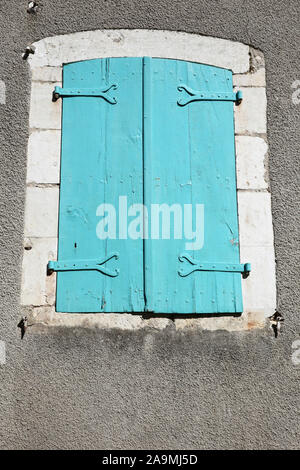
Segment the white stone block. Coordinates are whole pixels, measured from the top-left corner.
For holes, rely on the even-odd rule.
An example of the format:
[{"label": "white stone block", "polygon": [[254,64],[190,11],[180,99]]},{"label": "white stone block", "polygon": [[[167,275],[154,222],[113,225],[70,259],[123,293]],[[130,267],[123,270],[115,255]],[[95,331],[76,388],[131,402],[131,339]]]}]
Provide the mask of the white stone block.
[{"label": "white stone block", "polygon": [[238,207],[239,221],[240,243],[241,247],[249,246],[256,247],[273,247],[273,232],[271,206],[271,197],[268,191],[261,192],[238,190]]},{"label": "white stone block", "polygon": [[[24,249],[22,272],[21,305],[33,305],[37,306],[41,305],[50,304],[49,299],[53,300],[55,293],[55,275],[47,276],[47,264],[49,260],[55,260],[57,256],[57,238],[33,238],[25,240],[25,245],[27,249]],[[50,277],[53,280],[49,281]]]},{"label": "white stone block", "polygon": [[6,103],[6,86],[4,81],[2,80],[0,80],[0,104],[5,105]]},{"label": "white stone block", "polygon": [[59,189],[56,185],[52,187],[27,187],[26,197],[25,218],[25,237],[57,237],[58,225],[58,211]]},{"label": "white stone block", "polygon": [[234,106],[235,122],[235,133],[238,134],[266,133],[266,107],[267,105],[265,88],[246,88],[241,88],[243,95],[243,100],[239,106]]},{"label": "white stone block", "polygon": [[37,130],[32,132],[29,138],[28,149],[27,178],[27,183],[51,183],[58,184],[60,180],[60,151],[61,131],[57,130],[41,131]]},{"label": "white stone block", "polygon": [[0,340],[0,365],[5,365],[6,363],[6,343],[4,341]]},{"label": "white stone block", "polygon": [[265,160],[268,149],[268,146],[264,139],[259,137],[247,136],[236,136],[236,154],[237,176],[237,189],[267,189],[268,185],[266,173]]},{"label": "white stone block", "polygon": [[161,318],[157,317],[153,317],[148,319],[143,319],[143,323],[144,327],[153,328],[159,330],[160,330],[164,329],[168,327],[172,327],[172,320],[168,319],[170,318],[163,317]]},{"label": "white stone block", "polygon": [[276,308],[276,295],[275,258],[273,246],[266,246],[262,247],[241,245],[240,250],[241,262],[251,262],[251,272],[248,278],[242,280],[242,286],[244,310],[250,312],[261,311],[265,317],[271,316],[274,312]]},{"label": "white stone block", "polygon": [[50,83],[32,82],[30,111],[30,120],[29,118],[30,128],[43,129],[61,129],[61,100],[57,100],[56,102],[52,102],[52,93],[56,85],[60,86],[60,82]]},{"label": "white stone block", "polygon": [[247,312],[244,308],[244,313],[238,317],[233,316],[207,317],[200,316],[192,318],[175,318],[175,326],[176,330],[197,329],[207,330],[211,331],[224,330],[233,332],[234,331],[244,331],[258,328],[262,328],[265,326],[266,320],[265,316],[261,310],[257,310],[254,312]]},{"label": "white stone block", "polygon": [[[40,323],[49,326],[61,326],[73,328],[75,327],[86,328],[108,329],[110,330],[114,329],[122,331],[128,331],[144,329],[158,330],[162,330],[173,325],[172,320],[165,318],[154,318],[146,320],[139,315],[135,315],[123,313],[115,313],[105,314],[101,313],[91,314],[68,314],[56,312],[54,306],[44,305],[32,309],[30,320],[31,324],[38,326]],[[33,296],[28,299],[32,300]]]},{"label": "white stone block", "polygon": [[50,324],[56,314],[55,311],[55,306],[52,306],[44,305],[42,306],[36,307],[32,309],[29,315],[28,321],[29,321],[31,325],[46,325]]},{"label": "white stone block", "polygon": [[46,66],[42,67],[37,67],[32,69],[32,81],[51,82],[56,82],[61,83],[62,81],[62,67],[49,67]]},{"label": "white stone block", "polygon": [[235,73],[249,72],[249,47],[239,42],[182,32],[153,30],[122,30],[101,30],[80,32],[64,35],[49,37],[35,43],[36,51],[28,60],[32,68],[41,67],[45,65],[56,67],[68,62],[107,57],[140,56],[161,57],[194,61],[231,69]]},{"label": "white stone block", "polygon": [[[41,67],[50,66],[48,58],[49,52],[46,48],[47,46],[45,39],[43,39],[39,41],[33,44],[32,44],[35,48],[35,54],[32,55],[30,54],[27,60],[31,67],[32,69],[33,67],[31,66]],[[32,61],[32,57],[36,55],[37,54],[36,58]]]},{"label": "white stone block", "polygon": [[245,74],[234,74],[233,77],[233,85],[237,87],[265,87],[266,85],[265,72],[265,68],[260,68],[260,69],[253,73],[250,72]]}]

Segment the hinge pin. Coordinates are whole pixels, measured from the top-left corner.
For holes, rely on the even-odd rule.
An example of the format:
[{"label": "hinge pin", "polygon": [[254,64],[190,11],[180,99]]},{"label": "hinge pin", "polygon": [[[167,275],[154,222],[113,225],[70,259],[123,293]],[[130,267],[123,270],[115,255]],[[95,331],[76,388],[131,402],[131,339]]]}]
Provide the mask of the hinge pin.
[{"label": "hinge pin", "polygon": [[52,94],[52,102],[56,102],[60,97],[60,94],[54,90]]},{"label": "hinge pin", "polygon": [[237,106],[241,104],[243,97],[242,91],[240,90],[239,89],[236,93],[236,100],[235,102]]}]

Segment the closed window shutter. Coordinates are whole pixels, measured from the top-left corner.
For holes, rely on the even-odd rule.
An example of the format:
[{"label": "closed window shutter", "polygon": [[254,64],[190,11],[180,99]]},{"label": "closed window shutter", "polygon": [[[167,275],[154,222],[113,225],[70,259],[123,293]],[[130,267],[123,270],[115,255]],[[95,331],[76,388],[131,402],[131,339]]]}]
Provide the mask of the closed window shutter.
[{"label": "closed window shutter", "polygon": [[[224,98],[232,96],[232,74],[229,70],[188,62],[164,59],[145,59],[144,75],[145,111],[151,124],[146,127],[147,141],[145,159],[145,190],[147,204],[192,204],[203,204],[204,214],[204,243],[199,250],[190,250],[186,248],[187,239],[145,239],[145,284],[146,310],[161,313],[227,313],[242,312],[241,273],[197,270],[194,268],[229,269],[240,262],[236,190],[233,101],[202,100],[203,97],[211,98],[210,93],[215,93]],[[196,102],[195,97],[202,98]]]},{"label": "closed window shutter", "polygon": [[[70,266],[71,270],[57,272],[57,289],[56,310],[62,312],[111,312],[144,311],[143,270],[143,240],[119,239],[117,231],[115,239],[99,239],[96,234],[96,227],[102,217],[97,216],[96,212],[99,205],[106,203],[113,205],[118,210],[119,195],[127,195],[128,205],[141,202],[143,198],[142,109],[142,59],[134,58],[130,59],[120,58],[116,59],[101,59],[78,62],[65,65],[63,71],[63,88],[62,139],[58,258],[61,270]],[[103,91],[103,96],[96,96],[99,90]],[[95,96],[84,96],[93,92]],[[95,264],[99,270],[91,269]]]},{"label": "closed window shutter", "polygon": [[[62,312],[142,312],[190,314],[201,313],[229,313],[242,312],[241,271],[243,267],[240,263],[236,191],[233,102],[236,98],[232,90],[232,73],[228,70],[194,63],[168,59],[145,58],[97,59],[64,65],[63,84],[62,143],[58,257],[56,310]],[[148,224],[144,226],[146,238],[138,237],[134,239],[127,233],[128,225],[125,219],[120,226],[119,214],[123,213],[118,201],[120,196],[127,197],[126,206],[145,203],[149,216]],[[163,212],[170,209],[170,236],[155,227],[153,206]],[[103,239],[97,238],[96,229],[111,210],[110,228],[116,227],[116,232]],[[181,234],[176,233],[174,210],[181,218]],[[99,211],[99,206],[105,203],[110,206],[105,213]],[[189,239],[188,231],[198,232],[194,240]],[[159,224],[161,230],[164,218],[160,215]]]}]

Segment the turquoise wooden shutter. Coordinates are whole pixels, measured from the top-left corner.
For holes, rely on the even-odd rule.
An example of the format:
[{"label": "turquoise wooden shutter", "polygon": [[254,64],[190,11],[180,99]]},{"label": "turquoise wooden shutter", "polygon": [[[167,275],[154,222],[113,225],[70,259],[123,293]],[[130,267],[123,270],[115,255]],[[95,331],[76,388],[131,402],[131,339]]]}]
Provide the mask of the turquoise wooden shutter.
[{"label": "turquoise wooden shutter", "polygon": [[145,200],[149,209],[151,204],[193,204],[202,204],[204,209],[204,243],[200,250],[191,250],[186,248],[187,239],[145,239],[145,286],[146,310],[159,313],[225,313],[242,312],[241,273],[229,271],[239,268],[239,244],[236,191],[232,73],[228,70],[199,64],[173,60],[144,58],[145,149],[144,168]]},{"label": "turquoise wooden shutter", "polygon": [[[232,74],[229,70],[176,60],[143,58],[120,58],[91,60],[64,65],[63,89],[56,90],[63,98],[61,175],[58,260],[48,264],[58,272],[56,309],[62,312],[139,312],[144,310],[159,313],[225,313],[242,312],[241,272],[248,269],[239,262],[239,252],[235,168],[233,104],[237,97],[232,90]],[[119,217],[122,210],[119,206],[120,196],[127,197],[127,206],[144,203],[149,213],[149,231],[144,240],[127,238],[127,224],[120,226]],[[98,239],[96,229],[107,213],[99,212],[99,206],[105,203],[110,206],[112,229],[107,239]],[[173,228],[169,234],[158,232],[154,220],[154,207],[159,225],[163,222],[160,212],[166,211],[171,223],[180,218],[181,234]],[[196,208],[198,204],[200,228],[194,244],[188,233],[197,229]]]},{"label": "turquoise wooden shutter", "polygon": [[117,220],[116,239],[98,239],[96,232],[96,227],[102,219],[95,213],[102,202],[115,206],[117,219],[119,195],[127,195],[128,205],[141,202],[143,197],[142,112],[142,58],[120,58],[84,61],[65,65],[63,71],[63,87],[62,140],[58,259],[56,310],[62,312],[127,312],[144,310],[143,270],[143,240],[131,240],[119,233]]}]

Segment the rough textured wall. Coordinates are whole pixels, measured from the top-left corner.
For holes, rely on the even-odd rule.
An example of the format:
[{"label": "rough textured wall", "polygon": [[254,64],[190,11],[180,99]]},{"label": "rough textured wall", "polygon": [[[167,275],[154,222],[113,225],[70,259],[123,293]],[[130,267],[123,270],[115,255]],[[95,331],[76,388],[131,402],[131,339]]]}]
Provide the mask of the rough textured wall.
[{"label": "rough textured wall", "polygon": [[[292,344],[299,336],[299,149],[299,106],[291,104],[292,83],[300,78],[299,47],[300,4],[297,0],[273,1],[245,0],[133,1],[89,0],[82,8],[82,1],[40,0],[41,10],[35,15],[26,14],[27,1],[5,0],[0,3],[0,79],[6,83],[6,106],[0,104],[1,121],[0,136],[1,159],[0,164],[0,244],[1,288],[0,340],[6,341],[6,365],[0,365],[0,444],[3,448],[297,448],[299,439],[299,368],[291,360]],[[177,332],[171,327],[160,332],[145,329],[135,332],[59,328],[39,334],[27,334],[21,343],[16,326],[20,313],[19,303],[23,229],[26,159],[30,86],[29,66],[20,56],[27,45],[44,37],[76,31],[104,28],[130,28],[165,29],[199,33],[243,42],[263,51],[266,59],[268,107],[268,139],[270,147],[270,170],[277,264],[278,307],[285,318],[284,330],[276,340],[269,328],[246,332]]]}]

